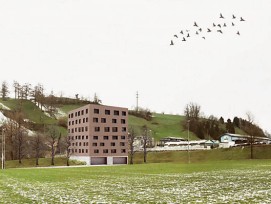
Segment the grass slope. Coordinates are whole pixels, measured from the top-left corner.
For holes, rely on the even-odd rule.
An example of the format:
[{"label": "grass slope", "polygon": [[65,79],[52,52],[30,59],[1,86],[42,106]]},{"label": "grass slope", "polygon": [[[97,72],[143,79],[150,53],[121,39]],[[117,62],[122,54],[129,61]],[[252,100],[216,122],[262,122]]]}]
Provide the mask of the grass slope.
[{"label": "grass slope", "polygon": [[[147,125],[152,131],[152,136],[156,139],[154,140],[158,140],[164,137],[170,137],[168,136],[174,137],[178,137],[187,138],[188,136],[188,132],[182,128],[182,122],[186,119],[184,118],[186,117],[177,115],[159,114],[154,114],[152,121],[148,121],[144,119],[136,117],[132,115],[129,115],[129,125],[132,125],[140,129],[143,125]],[[194,133],[190,132],[190,139],[198,139]]]}]

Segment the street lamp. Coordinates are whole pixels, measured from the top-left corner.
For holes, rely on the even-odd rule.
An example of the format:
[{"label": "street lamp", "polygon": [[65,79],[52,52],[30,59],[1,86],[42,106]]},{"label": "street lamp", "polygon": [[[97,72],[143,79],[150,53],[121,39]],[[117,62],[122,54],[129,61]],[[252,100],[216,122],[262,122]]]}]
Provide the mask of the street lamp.
[{"label": "street lamp", "polygon": [[190,152],[189,148],[190,144],[189,139],[189,130],[190,120],[187,121],[188,127],[188,149],[187,147],[188,155],[188,163],[190,163]]}]

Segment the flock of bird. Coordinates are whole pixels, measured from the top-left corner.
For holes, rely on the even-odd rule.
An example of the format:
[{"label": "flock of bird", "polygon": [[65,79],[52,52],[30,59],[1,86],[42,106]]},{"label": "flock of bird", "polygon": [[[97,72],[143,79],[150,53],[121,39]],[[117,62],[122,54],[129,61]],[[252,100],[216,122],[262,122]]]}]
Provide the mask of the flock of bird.
[{"label": "flock of bird", "polygon": [[[218,22],[213,23],[210,27],[204,28],[200,27],[197,22],[194,22],[193,26],[193,30],[182,30],[178,33],[180,34],[174,34],[173,36],[174,40],[171,40],[170,45],[174,45],[176,41],[176,40],[181,39],[181,41],[185,42],[186,41],[193,36],[197,36],[200,37],[205,40],[208,35],[208,33],[215,32],[220,34],[224,34],[223,33],[225,29],[230,27],[235,28],[236,34],[240,36],[241,35],[239,31],[239,30],[236,29],[238,24],[238,22],[243,22],[246,20],[242,17],[237,17],[237,16],[233,14],[231,17],[232,18],[225,18],[221,12],[219,17],[220,21],[220,22],[216,23]],[[226,20],[230,20],[228,21],[226,23]]]}]

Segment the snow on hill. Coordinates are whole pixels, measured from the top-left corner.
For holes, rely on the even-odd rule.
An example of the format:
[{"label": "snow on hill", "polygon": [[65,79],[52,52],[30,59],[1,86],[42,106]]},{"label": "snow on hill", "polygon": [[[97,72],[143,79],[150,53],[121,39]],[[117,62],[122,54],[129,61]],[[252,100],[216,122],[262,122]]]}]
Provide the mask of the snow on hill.
[{"label": "snow on hill", "polygon": [[[7,121],[10,120],[5,116],[4,115],[0,110],[0,125],[1,125]],[[31,136],[35,135],[35,132],[23,127],[27,132],[29,136]]]},{"label": "snow on hill", "polygon": [[7,110],[10,110],[10,108],[6,106],[2,103],[0,103],[0,108]]}]

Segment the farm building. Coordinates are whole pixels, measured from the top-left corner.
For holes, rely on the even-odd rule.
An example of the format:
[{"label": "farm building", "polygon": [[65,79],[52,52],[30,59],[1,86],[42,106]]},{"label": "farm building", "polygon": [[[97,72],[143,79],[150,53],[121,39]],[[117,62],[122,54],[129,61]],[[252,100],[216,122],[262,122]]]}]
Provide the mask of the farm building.
[{"label": "farm building", "polygon": [[235,146],[239,146],[246,145],[250,144],[251,137],[252,139],[254,144],[270,144],[271,139],[267,137],[261,137],[245,135],[235,134],[230,133],[226,133],[220,136],[220,144],[219,146],[223,148],[227,148]]}]

